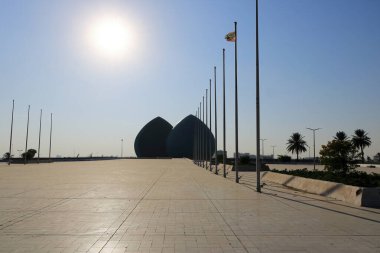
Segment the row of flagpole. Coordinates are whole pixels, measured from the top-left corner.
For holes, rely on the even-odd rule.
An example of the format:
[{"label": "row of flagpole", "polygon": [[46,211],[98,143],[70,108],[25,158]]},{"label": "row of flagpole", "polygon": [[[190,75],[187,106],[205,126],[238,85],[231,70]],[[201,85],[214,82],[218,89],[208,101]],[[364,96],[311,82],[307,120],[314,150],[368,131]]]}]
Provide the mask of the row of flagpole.
[{"label": "row of flagpole", "polygon": [[[211,109],[212,105],[211,88],[211,84],[212,80],[210,78],[210,85],[209,90],[206,89],[206,120],[205,122],[204,103],[204,95],[196,112],[196,116],[199,120],[195,129],[194,146],[194,163],[206,169],[212,170],[212,155],[211,141],[212,139],[208,131],[209,129],[212,136],[212,113]],[[259,84],[259,37],[258,28],[258,0],[256,0],[256,145],[256,162],[257,184],[257,192],[261,192],[260,177],[260,170],[261,166],[260,159],[260,107]],[[234,61],[235,65],[235,155],[234,160],[235,178],[235,182],[239,184],[239,174],[238,165],[239,161],[238,144],[238,90],[237,43],[238,39],[237,30],[237,22],[234,22],[234,32],[231,32],[226,35],[225,39],[230,42],[234,42],[234,49],[235,57]],[[225,95],[225,50],[223,47],[223,73],[222,77],[223,87],[223,176],[226,177],[226,134]],[[216,69],[214,65],[214,98],[215,140],[215,151],[214,155],[215,169],[215,174],[218,174],[217,129],[217,110]],[[210,112],[207,116],[207,110],[208,104],[209,103]],[[208,92],[210,96],[208,102],[207,100]],[[208,127],[208,115],[210,124]],[[207,159],[208,155],[210,156],[210,160]],[[206,129],[202,126],[206,124]]]},{"label": "row of flagpole", "polygon": [[[13,98],[12,103],[12,109],[11,122],[10,141],[9,148],[8,165],[10,165],[11,164],[12,152],[13,130],[14,120],[14,110],[15,104]],[[25,147],[24,164],[26,164],[27,160],[28,145],[29,129],[30,109],[30,105],[28,105],[27,124],[26,134]],[[37,157],[37,161],[39,164],[40,158],[41,136],[42,120],[42,109],[40,109],[39,128],[38,146]],[[50,129],[49,150],[49,157],[48,155],[49,161],[51,158],[51,154],[52,134],[52,112],[50,115]]]},{"label": "row of flagpole", "polygon": [[[196,128],[195,135],[195,141],[194,162],[198,165],[206,169],[212,170],[212,157],[214,154],[214,162],[215,166],[214,173],[218,175],[217,137],[217,97],[216,66],[214,66],[214,117],[215,123],[214,127],[215,139],[215,152],[213,155],[212,152],[211,141],[212,139],[208,132],[206,136],[205,129],[201,126],[199,126],[200,122],[206,125],[207,132],[209,129],[212,136],[212,79],[210,79],[210,85],[209,89],[206,89],[206,122],[204,118],[204,96],[202,97],[202,101],[197,109],[196,116],[199,120],[199,124]],[[237,91],[237,39],[236,32],[237,22],[235,22],[235,31],[226,35],[227,41],[235,42],[235,130],[235,160],[236,182],[239,183],[238,166],[238,115],[237,100],[238,96]],[[223,95],[223,176],[226,177],[226,129],[225,100],[225,50],[224,47],[222,51],[223,55]],[[208,98],[208,93],[210,94],[209,101],[210,112],[207,116]],[[210,126],[208,126],[208,115],[210,118]],[[211,160],[206,159],[209,155]],[[207,149],[208,145],[210,149]]]}]

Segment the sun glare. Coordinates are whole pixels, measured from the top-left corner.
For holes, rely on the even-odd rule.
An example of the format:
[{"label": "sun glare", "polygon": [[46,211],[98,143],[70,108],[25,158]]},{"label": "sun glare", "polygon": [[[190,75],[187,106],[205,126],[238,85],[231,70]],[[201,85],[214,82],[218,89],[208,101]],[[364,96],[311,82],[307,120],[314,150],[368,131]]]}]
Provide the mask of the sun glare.
[{"label": "sun glare", "polygon": [[130,43],[130,35],[127,26],[124,21],[120,18],[116,17],[105,17],[94,22],[91,31],[91,40],[95,48],[98,52],[110,57],[121,57],[125,54],[128,47]]}]

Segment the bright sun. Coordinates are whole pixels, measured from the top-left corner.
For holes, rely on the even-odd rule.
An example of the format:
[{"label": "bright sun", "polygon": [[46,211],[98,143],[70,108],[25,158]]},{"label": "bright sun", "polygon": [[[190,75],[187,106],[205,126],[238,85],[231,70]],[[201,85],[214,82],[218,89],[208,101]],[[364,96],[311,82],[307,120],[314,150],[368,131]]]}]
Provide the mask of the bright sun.
[{"label": "bright sun", "polygon": [[125,23],[121,18],[115,17],[105,17],[98,20],[93,24],[91,31],[91,40],[96,50],[103,54],[107,56],[114,57],[121,57],[125,54],[128,47],[130,43],[130,36],[129,32]]}]

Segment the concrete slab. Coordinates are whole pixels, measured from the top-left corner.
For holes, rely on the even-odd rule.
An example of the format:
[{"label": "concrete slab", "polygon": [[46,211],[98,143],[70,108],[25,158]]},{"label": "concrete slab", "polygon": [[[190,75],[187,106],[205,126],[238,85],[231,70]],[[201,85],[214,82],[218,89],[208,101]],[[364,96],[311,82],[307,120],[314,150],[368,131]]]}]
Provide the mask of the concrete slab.
[{"label": "concrete slab", "polygon": [[172,160],[129,160],[22,165],[0,166],[0,252],[288,252],[380,252],[380,209],[374,209],[357,207],[332,199],[296,191],[274,184],[265,185],[261,194],[255,192],[255,172],[241,172],[241,184],[234,183],[234,174],[230,173],[226,179],[196,166],[186,159],[174,159]]}]

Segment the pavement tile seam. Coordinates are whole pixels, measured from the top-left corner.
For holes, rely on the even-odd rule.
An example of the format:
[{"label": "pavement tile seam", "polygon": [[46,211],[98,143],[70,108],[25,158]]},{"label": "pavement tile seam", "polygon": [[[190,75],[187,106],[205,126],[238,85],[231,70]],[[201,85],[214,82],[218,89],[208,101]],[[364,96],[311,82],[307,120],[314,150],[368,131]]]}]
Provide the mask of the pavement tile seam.
[{"label": "pavement tile seam", "polygon": [[222,214],[218,208],[215,204],[213,200],[211,199],[210,198],[209,194],[207,194],[201,186],[196,180],[193,176],[192,179],[195,182],[199,189],[205,193],[209,200],[217,211],[217,212],[223,220],[224,224],[230,229],[235,237],[239,242],[240,245],[244,248],[245,252],[249,252],[247,248],[245,246],[240,240],[238,236],[236,235],[234,231],[228,223],[224,218]]},{"label": "pavement tile seam", "polygon": [[[42,207],[40,209],[32,211],[30,214],[22,215],[24,216],[17,217],[7,222],[7,225],[1,224],[0,225],[0,231],[12,226],[16,224],[32,217],[36,215],[40,214],[46,209],[47,209],[58,206],[70,200],[70,198],[60,198],[59,197],[60,201],[55,202]],[[84,195],[82,194],[77,194],[80,195]],[[92,189],[88,190],[91,191]]]},{"label": "pavement tile seam", "polygon": [[[122,226],[130,216],[139,204],[149,192],[156,184],[165,173],[166,173],[167,169],[166,169],[162,171],[162,172],[156,180],[152,180],[151,184],[149,184],[146,188],[141,194],[140,196],[141,196],[140,200],[136,203],[134,207],[124,219],[117,228],[112,234],[101,248],[99,252],[102,252],[103,250],[115,235],[117,232]],[[96,244],[95,242],[94,246]]]}]

